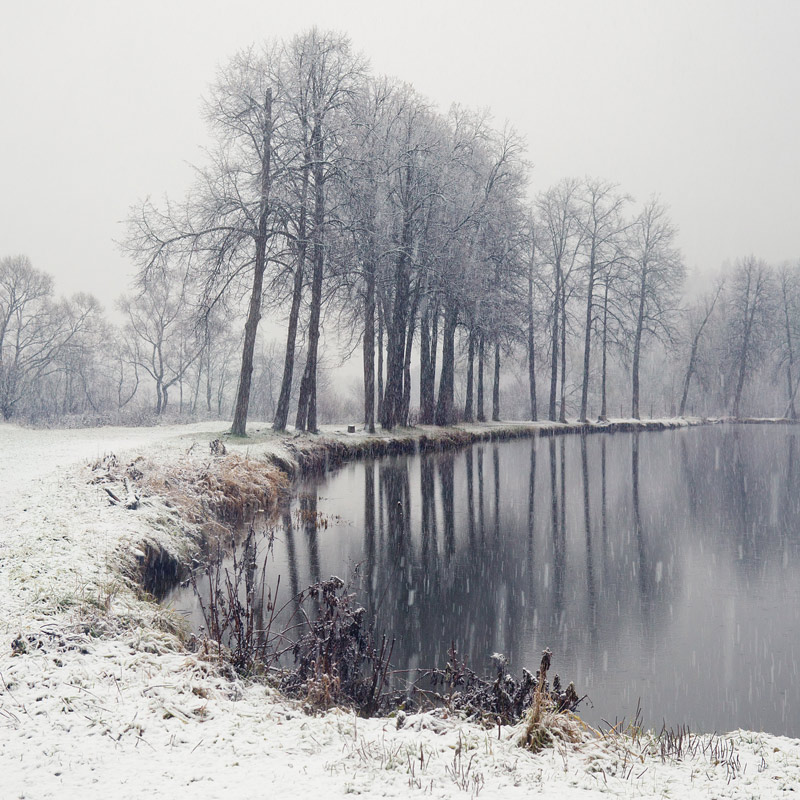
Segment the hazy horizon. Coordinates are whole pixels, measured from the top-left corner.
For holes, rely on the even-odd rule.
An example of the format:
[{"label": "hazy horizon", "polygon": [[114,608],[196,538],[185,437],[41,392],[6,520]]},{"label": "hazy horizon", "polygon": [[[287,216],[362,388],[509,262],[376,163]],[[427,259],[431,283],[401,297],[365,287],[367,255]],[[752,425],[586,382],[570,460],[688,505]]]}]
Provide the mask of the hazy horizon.
[{"label": "hazy horizon", "polygon": [[717,272],[724,262],[752,253],[773,263],[800,257],[800,154],[795,141],[800,125],[800,78],[795,55],[800,3],[680,2],[496,2],[489,13],[481,3],[408,2],[376,15],[373,4],[307,2],[302,9],[238,0],[221,9],[211,2],[144,3],[132,6],[116,2],[34,3],[7,9],[1,59],[4,75],[0,140],[5,162],[0,218],[0,255],[27,254],[35,267],[55,276],[57,293],[93,292],[108,310],[130,283],[132,266],[113,241],[123,238],[127,208],[145,196],[182,198],[191,180],[190,163],[201,163],[205,133],[199,103],[217,69],[239,49],[267,38],[287,38],[312,26],[344,32],[371,63],[374,72],[399,76],[444,110],[452,103],[490,109],[498,125],[507,119],[528,141],[532,195],[564,177],[590,175],[612,180],[639,202],[656,193],[671,209],[689,274]]}]

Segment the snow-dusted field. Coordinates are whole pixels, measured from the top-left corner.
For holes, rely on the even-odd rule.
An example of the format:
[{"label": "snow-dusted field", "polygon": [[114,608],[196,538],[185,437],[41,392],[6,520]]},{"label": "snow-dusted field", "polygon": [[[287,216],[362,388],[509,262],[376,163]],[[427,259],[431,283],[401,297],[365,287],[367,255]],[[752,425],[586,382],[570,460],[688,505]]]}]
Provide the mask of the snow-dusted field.
[{"label": "snow-dusted field", "polygon": [[[735,756],[715,760],[711,747],[680,760],[641,755],[645,742],[588,738],[581,745],[561,744],[536,756],[517,747],[518,730],[489,731],[429,715],[410,716],[399,730],[395,720],[362,720],[342,711],[312,718],[262,686],[227,680],[213,665],[183,650],[168,613],[139,598],[120,572],[141,541],[179,538],[177,520],[157,501],[132,512],[110,504],[102,487],[90,483],[89,463],[112,451],[128,461],[141,451],[160,459],[199,457],[186,455],[195,437],[205,442],[223,427],[219,422],[177,427],[39,431],[0,424],[0,798],[118,798],[171,797],[213,798],[383,796],[583,798],[610,794],[625,797],[776,797],[800,788],[800,741],[757,733],[731,732]],[[237,447],[254,455],[279,442]],[[194,452],[209,453],[205,443]]]}]

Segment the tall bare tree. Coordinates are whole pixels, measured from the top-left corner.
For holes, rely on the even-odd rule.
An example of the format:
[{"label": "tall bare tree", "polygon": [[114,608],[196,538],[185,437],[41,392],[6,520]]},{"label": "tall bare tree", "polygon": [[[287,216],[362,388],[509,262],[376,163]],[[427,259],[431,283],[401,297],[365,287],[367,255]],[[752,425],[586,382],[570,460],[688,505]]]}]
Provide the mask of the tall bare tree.
[{"label": "tall bare tree", "polygon": [[256,338],[262,307],[265,273],[276,248],[283,246],[275,205],[275,131],[281,129],[280,103],[276,104],[268,64],[275,56],[275,45],[268,45],[261,52],[251,48],[236,55],[220,73],[206,103],[206,117],[216,141],[216,149],[209,152],[209,163],[197,171],[197,182],[182,205],[169,204],[161,211],[147,200],[132,214],[126,246],[140,266],[140,279],[143,285],[157,272],[165,273],[175,262],[187,264],[202,285],[204,305],[209,309],[231,290],[245,293],[248,300],[238,385],[231,433],[245,436]]},{"label": "tall bare tree", "polygon": [[331,223],[326,205],[326,183],[335,175],[341,156],[340,141],[341,137],[340,126],[348,124],[348,107],[364,73],[363,61],[352,53],[349,38],[313,29],[294,39],[292,45],[301,91],[307,97],[301,112],[308,115],[311,164],[310,172],[313,190],[311,244],[312,274],[306,364],[300,386],[296,419],[296,429],[317,431],[317,377],[326,253],[326,229]]},{"label": "tall bare tree", "polygon": [[676,316],[678,296],[685,272],[681,256],[675,245],[676,231],[668,216],[667,208],[655,198],[647,202],[630,229],[628,272],[628,286],[632,325],[632,375],[631,416],[637,420],[640,416],[640,371],[642,351],[650,338],[669,339]]},{"label": "tall bare tree", "polygon": [[625,227],[622,216],[623,209],[630,198],[618,193],[618,187],[611,183],[596,179],[587,179],[579,196],[580,222],[583,229],[584,262],[583,271],[586,283],[586,295],[583,358],[583,369],[579,418],[583,422],[587,421],[590,374],[592,332],[594,328],[596,304],[596,286],[602,275],[610,269],[618,254]]},{"label": "tall bare tree", "polygon": [[795,399],[799,382],[795,374],[795,365],[798,353],[798,336],[800,332],[800,263],[780,265],[777,274],[779,297],[783,327],[782,343],[779,349],[779,363],[785,370],[787,389],[787,404],[784,416],[793,420],[797,419]]},{"label": "tall bare tree", "polygon": [[[577,203],[581,183],[576,179],[565,179],[540,195],[535,202],[541,232],[539,250],[543,262],[549,266],[552,276],[551,290],[552,296],[550,351],[550,384],[548,416],[551,420],[566,420],[565,398],[566,344],[567,321],[566,316],[569,284],[583,240],[583,233]],[[561,384],[560,403],[558,402],[559,356],[561,364]]]},{"label": "tall bare tree", "polygon": [[736,263],[730,284],[729,307],[729,338],[735,381],[732,396],[732,416],[740,418],[742,394],[747,380],[753,373],[760,358],[765,351],[771,334],[773,314],[775,307],[773,293],[773,276],[767,263],[750,255]]}]

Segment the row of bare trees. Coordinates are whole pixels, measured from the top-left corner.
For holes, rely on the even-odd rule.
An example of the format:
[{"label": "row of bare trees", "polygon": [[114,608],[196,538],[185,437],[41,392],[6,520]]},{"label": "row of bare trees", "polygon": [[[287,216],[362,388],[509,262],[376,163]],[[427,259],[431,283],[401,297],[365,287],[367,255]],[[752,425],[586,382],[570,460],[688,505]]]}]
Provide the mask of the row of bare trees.
[{"label": "row of bare trees", "polygon": [[[345,37],[316,30],[239,53],[219,73],[204,106],[213,141],[185,199],[158,206],[147,199],[132,211],[125,246],[138,267],[138,286],[120,304],[125,327],[102,336],[105,384],[115,375],[117,405],[130,402],[142,380],[154,387],[158,414],[178,397],[178,407],[226,415],[233,404],[233,432],[243,436],[251,409],[284,431],[293,412],[296,429],[316,431],[321,411],[323,349],[361,353],[364,427],[389,429],[416,420],[428,424],[501,417],[501,399],[515,393],[514,415],[557,420],[608,416],[610,403],[637,418],[643,408],[673,412],[727,409],[738,416],[755,379],[776,381],[763,365],[777,363],[788,388],[788,413],[794,414],[797,303],[795,274],[787,268],[778,273],[753,258],[738,262],[729,281],[699,300],[684,297],[684,265],[667,208],[655,197],[639,206],[614,183],[596,179],[565,179],[530,198],[524,143],[511,127],[495,127],[489,115],[454,106],[443,115],[405,83],[374,76]],[[64,356],[83,330],[102,325],[96,305],[84,298],[57,305],[45,276],[36,311],[59,345],[13,369],[6,321],[0,341],[4,414],[10,415],[28,386],[49,376],[42,364]],[[269,342],[260,323],[265,314],[282,326],[283,342]],[[56,335],[47,313],[63,326]],[[17,301],[2,301],[3,314]]]},{"label": "row of bare trees", "polygon": [[800,332],[800,261],[774,266],[753,256],[740,259],[728,268],[709,291],[689,303],[682,316],[682,346],[685,362],[679,413],[684,414],[689,408],[692,386],[698,396],[694,405],[703,413],[716,413],[722,408],[736,418],[747,412],[797,419],[796,398],[800,378],[797,361]]},{"label": "row of bare trees", "polygon": [[[632,415],[639,416],[639,367],[644,347],[650,338],[667,337],[683,270],[666,210],[654,199],[632,220],[625,216],[627,200],[611,183],[564,180],[529,204],[523,142],[511,128],[494,129],[488,116],[455,106],[443,116],[407,85],[371,75],[346,38],[314,29],[295,38],[238,54],[220,73],[205,107],[216,145],[184,202],[160,209],[145,201],[132,216],[128,246],[140,268],[141,287],[158,286],[165,272],[178,266],[201,287],[201,303],[207,314],[233,296],[245,300],[247,311],[233,427],[234,434],[245,433],[258,324],[265,308],[288,310],[281,389],[273,427],[286,429],[293,387],[300,378],[294,426],[304,431],[317,429],[317,374],[323,325],[330,319],[363,352],[364,424],[373,431],[378,420],[385,429],[408,423],[412,402],[412,355],[419,352],[419,420],[445,425],[460,417],[485,419],[484,377],[493,355],[492,418],[500,417],[501,358],[512,349],[526,320],[532,416],[536,415],[536,348],[542,348],[551,365],[548,416],[563,419],[567,410],[567,350],[574,337],[573,306],[585,305],[581,419],[588,414],[591,349],[603,305],[602,354],[606,358],[610,324],[624,327],[632,342]],[[465,341],[467,353],[465,408],[455,408],[456,364]],[[295,376],[295,355],[301,333],[306,355],[302,376]],[[546,329],[553,334],[541,347],[536,332]]]},{"label": "row of bare trees", "polygon": [[119,299],[122,324],[108,322],[95,298],[85,293],[63,300],[54,296],[52,276],[34,268],[26,256],[0,258],[0,412],[5,419],[19,417],[31,420],[54,419],[75,416],[98,420],[110,419],[131,405],[140,412],[145,385],[155,392],[155,415],[166,411],[170,389],[180,394],[179,411],[200,411],[202,390],[208,413],[228,413],[228,384],[236,379],[227,361],[238,340],[220,319],[197,316],[187,283],[174,274],[164,274],[144,292]]},{"label": "row of bare trees", "polygon": [[68,300],[57,300],[53,295],[52,277],[33,268],[27,256],[0,258],[0,413],[6,420],[18,414],[21,408],[28,413],[46,401],[56,405],[59,413],[70,413],[78,396],[92,397],[89,387],[92,382],[95,352],[87,343],[96,341],[102,330],[103,323],[96,300],[88,295],[77,295]]},{"label": "row of bare trees", "polygon": [[[172,392],[171,409],[183,414],[228,416],[236,386],[236,355],[242,340],[225,318],[202,315],[195,292],[182,275],[118,301],[124,322],[117,327],[105,320],[95,299],[82,294],[67,300],[54,298],[51,277],[34,269],[25,257],[0,258],[0,396],[3,418],[37,419],[81,415],[103,420],[147,406],[157,415],[165,413]],[[672,414],[766,413],[795,419],[798,376],[797,354],[800,331],[800,263],[775,268],[750,256],[730,267],[706,292],[693,297],[662,321],[668,347],[650,362],[663,373],[656,390],[664,392],[660,410]],[[620,272],[613,281],[604,264],[597,291],[588,293],[592,272],[590,264],[581,290],[566,304],[565,349],[570,357],[566,375],[570,411],[579,413],[588,396],[603,413],[606,403],[606,375],[631,381],[637,316],[623,309],[639,309],[639,303],[621,291],[630,279]],[[538,324],[553,301],[544,290],[554,274],[532,268],[536,259],[527,259],[528,292],[524,300],[529,314],[507,322],[510,339],[501,344],[514,378],[506,397],[515,416],[535,415],[535,379],[548,375],[548,364],[524,372],[518,364],[549,342],[553,331]],[[277,415],[284,355],[278,342],[261,340],[255,351],[251,404],[258,419],[272,419]],[[469,418],[477,390],[479,415],[483,390],[482,334],[463,326],[454,369],[465,418]],[[323,371],[323,413],[331,420],[353,413],[352,399],[344,398]],[[493,412],[499,410],[499,359],[494,358]],[[528,407],[514,388],[527,381],[534,390]],[[592,322],[588,337],[580,327],[584,311]],[[445,348],[433,346],[428,352],[432,361]]]}]

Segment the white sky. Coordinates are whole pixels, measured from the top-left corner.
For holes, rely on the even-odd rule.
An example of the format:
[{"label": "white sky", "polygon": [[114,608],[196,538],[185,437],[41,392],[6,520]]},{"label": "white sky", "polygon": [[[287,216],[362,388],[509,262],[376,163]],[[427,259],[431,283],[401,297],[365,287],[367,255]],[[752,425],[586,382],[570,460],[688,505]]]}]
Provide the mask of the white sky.
[{"label": "white sky", "polygon": [[3,0],[0,29],[0,255],[27,253],[36,267],[55,275],[58,292],[92,291],[108,307],[130,282],[130,266],[113,242],[125,235],[121,224],[131,203],[149,194],[181,196],[191,176],[186,162],[200,162],[205,131],[199,117],[199,101],[218,66],[239,48],[267,37],[287,37],[314,24],[348,33],[378,73],[396,74],[446,109],[451,102],[491,108],[499,125],[507,119],[528,139],[534,192],[567,175],[589,174],[613,180],[639,200],[657,192],[670,205],[689,270],[717,271],[724,260],[752,253],[772,261],[800,258],[800,2],[793,0],[663,0],[540,0],[353,2],[179,1]]}]

